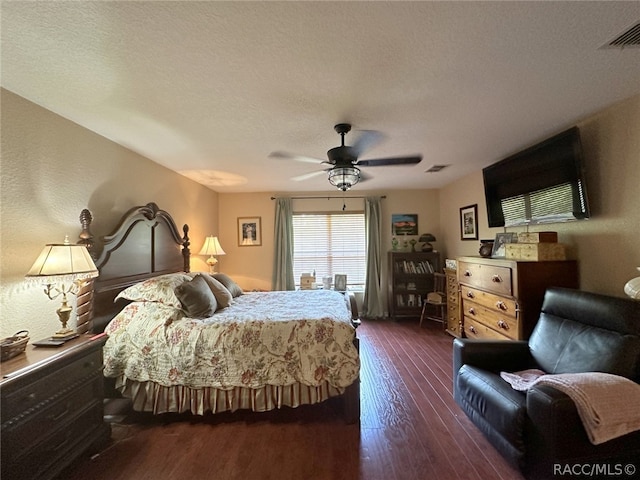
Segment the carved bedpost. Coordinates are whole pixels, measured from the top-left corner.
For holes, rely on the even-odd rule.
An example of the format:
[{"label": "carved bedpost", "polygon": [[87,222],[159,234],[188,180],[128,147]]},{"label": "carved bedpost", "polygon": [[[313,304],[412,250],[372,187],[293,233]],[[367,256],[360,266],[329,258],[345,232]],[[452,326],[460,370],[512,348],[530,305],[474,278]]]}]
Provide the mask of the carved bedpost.
[{"label": "carved bedpost", "polygon": [[[93,310],[94,278],[82,280],[78,285],[78,291],[76,295],[76,331],[83,334],[92,328]],[[87,209],[83,209],[79,217],[82,230],[80,234],[78,244],[85,245],[90,255],[95,261],[97,256],[94,250],[94,237],[90,230],[93,219],[91,212]]]},{"label": "carved bedpost", "polygon": [[184,234],[183,239],[183,244],[182,253],[184,260],[184,271],[188,273],[190,270],[190,250],[189,248],[190,244],[190,240],[188,234],[189,228],[187,224],[184,224],[183,229]]},{"label": "carved bedpost", "polygon": [[91,212],[87,209],[82,209],[79,219],[81,224],[82,230],[79,235],[79,239],[78,244],[82,244],[86,246],[91,256],[95,260],[96,258],[94,248],[93,234],[91,233],[90,228],[93,218]]}]

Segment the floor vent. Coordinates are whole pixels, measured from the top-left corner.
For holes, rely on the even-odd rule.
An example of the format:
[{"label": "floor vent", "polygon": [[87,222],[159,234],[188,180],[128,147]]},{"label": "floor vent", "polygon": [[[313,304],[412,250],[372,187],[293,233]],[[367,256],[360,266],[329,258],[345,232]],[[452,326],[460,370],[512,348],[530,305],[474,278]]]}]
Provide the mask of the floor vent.
[{"label": "floor vent", "polygon": [[640,47],[640,22],[639,22],[612,40],[607,44],[602,47],[604,48],[619,48],[636,47]]}]

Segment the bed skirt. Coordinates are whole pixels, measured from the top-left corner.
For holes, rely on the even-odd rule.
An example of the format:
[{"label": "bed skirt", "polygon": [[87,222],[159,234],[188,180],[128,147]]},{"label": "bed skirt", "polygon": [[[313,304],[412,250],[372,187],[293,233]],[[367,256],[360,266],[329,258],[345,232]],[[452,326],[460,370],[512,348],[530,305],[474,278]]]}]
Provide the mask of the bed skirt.
[{"label": "bed skirt", "polygon": [[266,386],[258,389],[242,387],[235,387],[229,390],[223,390],[211,387],[197,389],[183,386],[175,386],[167,387],[151,382],[137,382],[120,375],[116,380],[116,388],[123,396],[132,400],[134,410],[142,412],[151,412],[155,414],[168,413],[179,413],[190,412],[197,415],[203,415],[208,412],[216,413],[244,409],[260,412],[272,410],[283,406],[294,407],[322,402],[332,397],[342,395],[346,389],[332,386],[326,382],[317,387],[303,385],[298,383],[286,386]]}]

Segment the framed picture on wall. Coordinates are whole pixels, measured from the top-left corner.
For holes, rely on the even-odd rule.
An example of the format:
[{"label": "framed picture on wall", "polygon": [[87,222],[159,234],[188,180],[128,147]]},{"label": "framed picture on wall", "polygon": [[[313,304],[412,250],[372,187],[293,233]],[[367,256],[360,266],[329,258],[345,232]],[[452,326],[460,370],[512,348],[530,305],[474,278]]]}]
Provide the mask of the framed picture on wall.
[{"label": "framed picture on wall", "polygon": [[477,210],[477,204],[475,204],[460,208],[460,222],[461,240],[478,240]]},{"label": "framed picture on wall", "polygon": [[418,235],[418,214],[392,214],[392,235]]},{"label": "framed picture on wall", "polygon": [[238,217],[238,246],[262,246],[261,235],[261,217]]}]

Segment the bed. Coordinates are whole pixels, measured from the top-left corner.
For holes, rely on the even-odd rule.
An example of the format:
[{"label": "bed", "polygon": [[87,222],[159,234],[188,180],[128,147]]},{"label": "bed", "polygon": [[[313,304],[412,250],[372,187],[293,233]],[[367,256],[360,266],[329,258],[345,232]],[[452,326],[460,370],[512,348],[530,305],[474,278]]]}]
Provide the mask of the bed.
[{"label": "bed", "polygon": [[334,397],[341,397],[346,422],[359,422],[359,369],[358,340],[356,336],[357,310],[352,296],[334,291],[245,292],[227,275],[190,272],[188,226],[184,224],[181,234],[171,216],[152,203],[128,210],[112,234],[97,240],[91,233],[92,216],[87,210],[82,211],[80,242],[86,244],[100,272],[94,282],[89,308],[81,305],[77,308],[90,311],[90,327],[95,334],[104,330],[108,337],[104,350],[105,377],[114,379],[117,392],[131,400],[135,410],[155,413],[188,412],[199,415],[244,409],[261,411],[319,403]]}]

